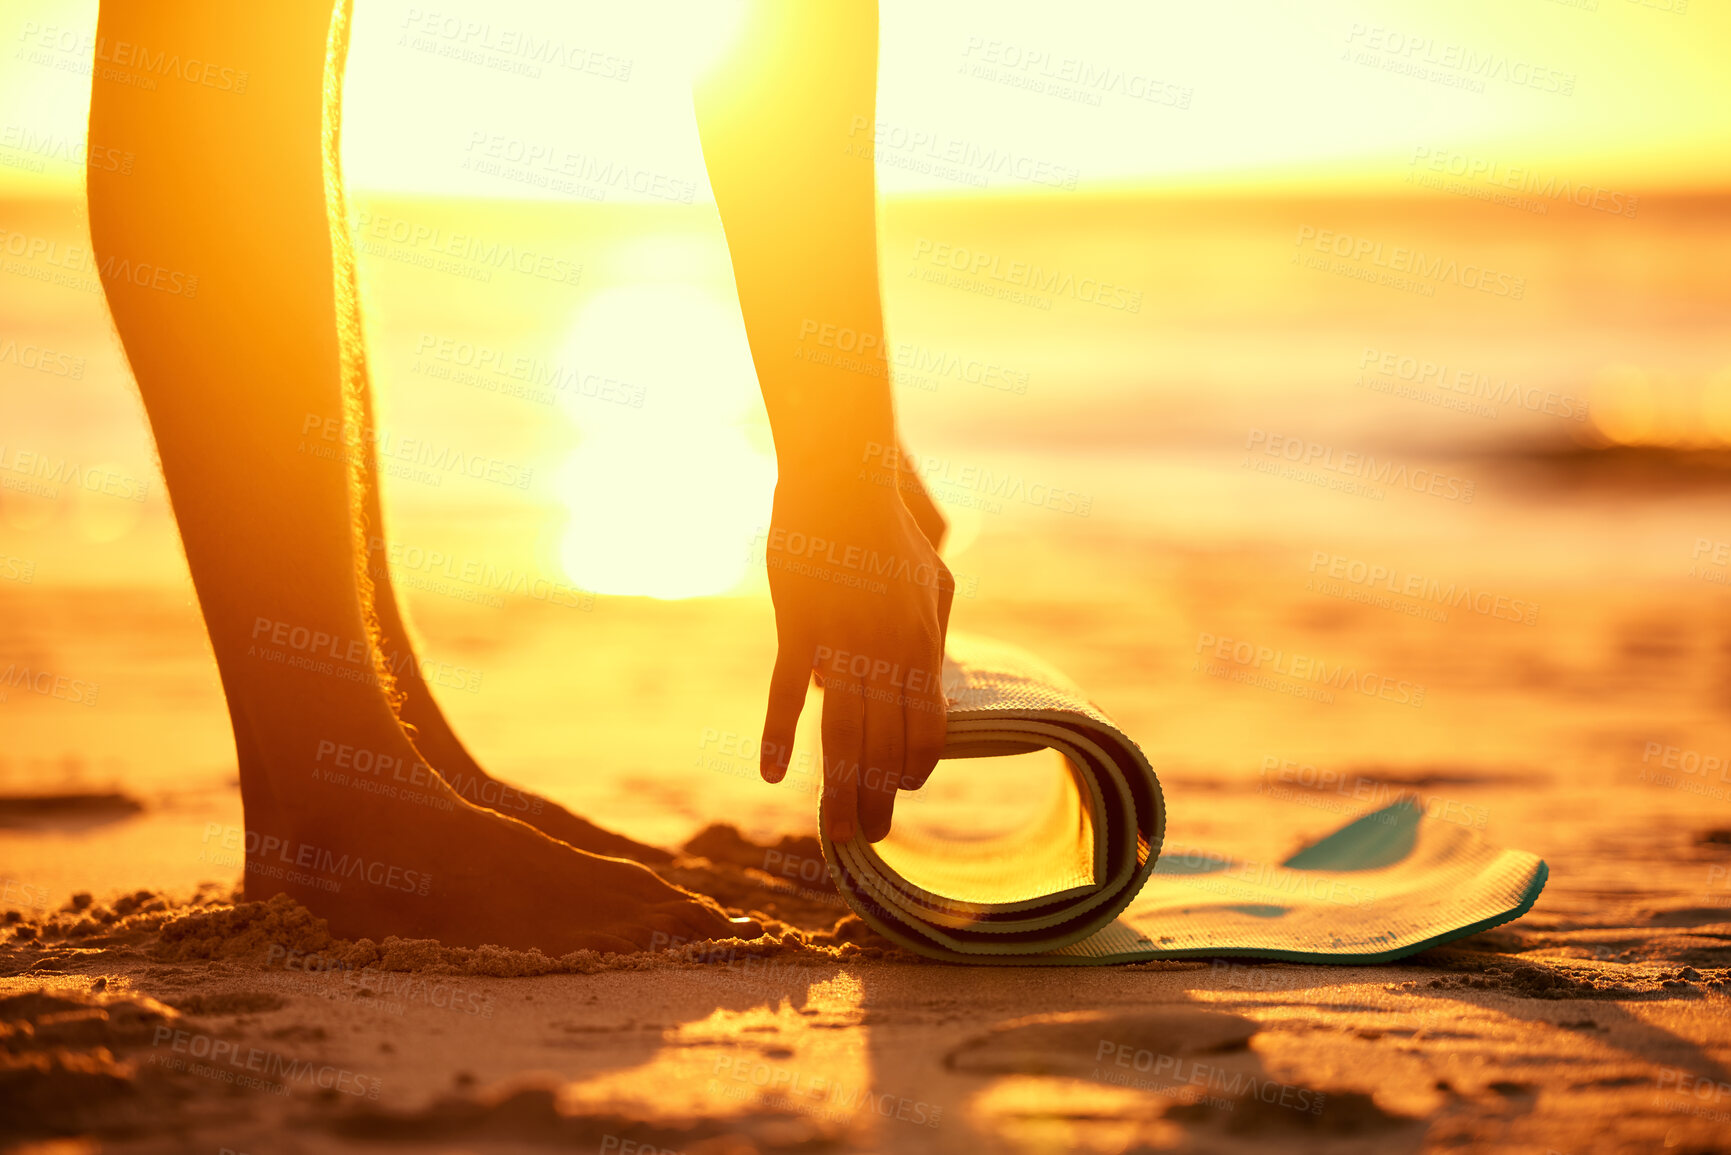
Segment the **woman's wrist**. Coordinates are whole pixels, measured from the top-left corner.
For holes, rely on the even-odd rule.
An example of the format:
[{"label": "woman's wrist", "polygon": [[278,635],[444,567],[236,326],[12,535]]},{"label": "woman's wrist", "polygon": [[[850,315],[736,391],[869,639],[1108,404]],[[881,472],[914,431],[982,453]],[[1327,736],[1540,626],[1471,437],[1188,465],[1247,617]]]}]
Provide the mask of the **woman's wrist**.
[{"label": "woman's wrist", "polygon": [[803,505],[819,502],[831,505],[869,504],[896,495],[901,474],[899,449],[893,437],[883,440],[850,438],[819,453],[804,452],[792,457],[778,455],[778,495],[796,499]]}]

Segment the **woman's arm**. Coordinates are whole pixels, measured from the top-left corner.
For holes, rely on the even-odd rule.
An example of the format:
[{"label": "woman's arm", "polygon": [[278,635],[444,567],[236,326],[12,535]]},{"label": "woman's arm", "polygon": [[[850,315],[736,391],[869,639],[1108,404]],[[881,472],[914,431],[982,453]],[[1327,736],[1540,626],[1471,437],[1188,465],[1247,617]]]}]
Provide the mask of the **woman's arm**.
[{"label": "woman's arm", "polygon": [[[857,828],[874,841],[888,832],[895,790],[922,785],[942,752],[945,704],[939,681],[953,582],[922,526],[939,535],[943,524],[923,492],[903,498],[905,486],[919,484],[898,450],[879,296],[872,137],[877,65],[877,11],[873,2],[811,3],[800,0],[748,0],[738,48],[695,88],[698,119],[708,169],[730,247],[740,302],[775,441],[779,472],[767,559],[779,638],[764,732],[762,772],[772,782],[782,777],[812,674],[824,685],[825,811],[832,839],[847,840]],[[837,365],[838,344],[824,335],[846,333],[855,354]]]}]

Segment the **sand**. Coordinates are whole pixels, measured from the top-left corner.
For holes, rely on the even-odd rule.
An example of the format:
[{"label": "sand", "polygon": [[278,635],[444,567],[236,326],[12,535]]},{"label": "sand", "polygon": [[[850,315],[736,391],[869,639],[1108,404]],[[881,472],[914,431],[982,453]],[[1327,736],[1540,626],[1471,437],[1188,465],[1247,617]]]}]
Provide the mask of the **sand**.
[{"label": "sand", "polygon": [[842,1151],[1253,1150],[1402,1151],[1470,1149],[1553,1151],[1724,1150],[1731,1089],[1722,1065],[1731,925],[1685,909],[1582,920],[1540,915],[1391,966],[1331,967],[1207,960],[1064,971],[955,967],[914,960],[821,900],[824,888],[790,884],[743,864],[770,851],[718,826],[694,838],[668,873],[768,919],[765,937],[622,956],[459,949],[423,941],[333,940],[320,920],[284,897],[249,904],[215,888],[180,898],[142,891],[101,903],[81,894],[55,912],[11,912],[0,956],[0,1130],[35,1142],[74,1135],[107,1151]]},{"label": "sand", "polygon": [[[927,452],[1092,496],[1087,518],[1013,502],[994,510],[959,481],[940,488],[958,526],[956,627],[1022,644],[1084,685],[1150,754],[1170,804],[1169,844],[1277,859],[1403,789],[1496,842],[1541,853],[1552,874],[1532,913],[1492,933],[1388,966],[1336,968],[1218,962],[1061,971],[933,966],[883,948],[801,867],[815,826],[810,778],[763,786],[751,755],[774,638],[762,593],[674,602],[602,595],[586,610],[405,582],[426,656],[486,675],[440,701],[488,769],[637,838],[690,852],[668,874],[777,921],[774,944],[682,948],[673,956],[555,959],[409,943],[337,943],[292,906],[233,907],[239,864],[214,852],[212,834],[243,822],[221,692],[160,486],[144,502],[0,492],[7,553],[29,560],[31,580],[0,581],[0,660],[101,686],[88,707],[12,688],[0,722],[0,906],[18,912],[0,932],[0,1136],[72,1151],[748,1151],[1711,1151],[1731,1148],[1731,790],[1726,654],[1724,455],[1594,448],[1562,420],[1503,404],[1493,419],[1385,391],[1360,375],[1367,344],[1594,401],[1601,367],[1622,362],[1696,385],[1723,366],[1731,281],[1702,274],[1731,255],[1726,201],[1644,199],[1637,221],[1584,212],[1533,222],[1475,203],[1108,201],[1070,217],[1043,208],[886,205],[885,286],[898,342],[986,358],[1028,375],[1025,396],[942,378],[897,396],[912,447]],[[415,266],[381,260],[363,268],[381,400],[403,428],[557,472],[575,437],[542,405],[421,373],[414,351],[425,335],[472,337],[559,358],[582,294],[426,282]],[[76,383],[4,370],[8,443],[156,480],[148,434],[96,294],[17,276],[0,282],[7,321],[88,361]],[[568,512],[556,493],[386,483],[394,539],[547,573]],[[649,235],[727,289],[718,227],[654,213],[402,206],[390,212],[590,259],[595,294]],[[1519,308],[1463,293],[1423,299],[1291,265],[1292,237],[1309,222],[1521,269],[1530,288]],[[921,235],[1145,288],[1134,317],[1060,300],[1041,312],[906,276]],[[1246,431],[1258,428],[1387,454],[1477,482],[1471,504],[1403,491],[1376,502],[1244,468]],[[1197,658],[1204,634],[1355,664],[1424,685],[1422,709],[1369,700],[1317,702],[1210,672]],[[1539,607],[1531,624],[1318,579],[1319,553],[1485,591]],[[1016,792],[991,775],[944,769],[898,819],[961,835],[954,816],[987,814]],[[8,204],[7,227],[77,245],[82,226],[68,205]]]}]

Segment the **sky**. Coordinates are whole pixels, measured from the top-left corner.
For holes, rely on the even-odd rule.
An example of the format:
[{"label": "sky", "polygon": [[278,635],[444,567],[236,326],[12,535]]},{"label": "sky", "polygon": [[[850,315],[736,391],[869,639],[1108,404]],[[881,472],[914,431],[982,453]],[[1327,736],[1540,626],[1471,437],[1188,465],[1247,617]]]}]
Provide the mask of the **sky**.
[{"label": "sky", "polygon": [[[1713,0],[1416,0],[1399,8],[1338,0],[1229,0],[1210,4],[882,0],[879,109],[849,144],[875,151],[884,195],[1206,189],[1236,192],[1401,192],[1418,156],[1522,169],[1651,193],[1731,185],[1731,8]],[[737,21],[737,0],[654,0],[641,4],[572,4],[518,0],[429,5],[357,0],[345,115],[345,174],[354,191],[598,200],[597,190],[563,173],[628,173],[605,190],[607,201],[709,200],[689,99],[690,75],[726,50]],[[86,68],[98,9],[93,0],[10,0],[0,21],[0,195],[75,193],[88,99]]]}]

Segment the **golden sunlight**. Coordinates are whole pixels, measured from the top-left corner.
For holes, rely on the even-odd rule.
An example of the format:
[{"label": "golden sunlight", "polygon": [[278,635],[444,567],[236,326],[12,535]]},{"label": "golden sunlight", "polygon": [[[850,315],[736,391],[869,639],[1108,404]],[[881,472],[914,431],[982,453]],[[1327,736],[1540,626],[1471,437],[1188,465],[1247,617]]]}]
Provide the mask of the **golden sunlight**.
[{"label": "golden sunlight", "polygon": [[727,593],[743,581],[754,536],[767,522],[776,469],[765,438],[751,435],[765,420],[737,306],[695,286],[659,284],[609,288],[583,307],[568,340],[569,362],[586,366],[583,390],[614,389],[631,396],[631,405],[587,406],[582,395],[568,400],[581,436],[559,473],[557,487],[569,515],[561,553],[566,574],[582,587],[606,594],[635,594],[667,599]]},{"label": "golden sunlight", "polygon": [[1113,1155],[1134,1151],[1731,1151],[1731,952],[1731,0],[1084,0],[0,0],[0,1108],[5,1150],[422,1153],[581,1150],[594,1155]]}]

